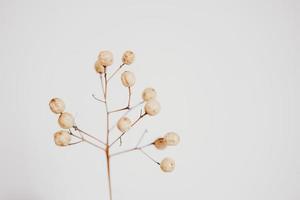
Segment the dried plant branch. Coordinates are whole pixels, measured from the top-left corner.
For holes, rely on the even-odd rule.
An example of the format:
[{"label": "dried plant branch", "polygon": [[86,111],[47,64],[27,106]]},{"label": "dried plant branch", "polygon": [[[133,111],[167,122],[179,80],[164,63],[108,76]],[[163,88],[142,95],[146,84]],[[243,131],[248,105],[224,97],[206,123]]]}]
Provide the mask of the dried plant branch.
[{"label": "dried plant branch", "polygon": [[106,143],[92,135],[87,133],[87,132],[84,131],[80,129],[76,126],[72,127],[77,131],[88,136],[89,137],[99,142],[104,145],[106,145]]},{"label": "dried plant branch", "polygon": [[[119,140],[120,140],[121,137],[125,135],[128,131],[123,132],[117,139],[116,139],[108,146],[111,147]],[[134,125],[138,124],[136,123],[138,122],[144,117],[148,114],[145,113],[143,115],[142,113],[131,126],[131,129]]]},{"label": "dried plant branch", "polygon": [[79,139],[83,142],[85,142],[95,147],[98,147],[96,148],[103,150],[104,151],[106,150],[102,147],[90,141],[85,139],[84,137],[80,137],[74,134],[70,131],[70,134],[74,137]]},{"label": "dried plant branch", "polygon": [[122,111],[127,110],[131,109],[130,108],[131,98],[132,93],[131,92],[131,87],[128,87],[128,101],[127,106],[122,108],[110,111],[109,110],[109,114]]},{"label": "dried plant branch", "polygon": [[80,141],[67,144],[69,145],[69,146],[78,144],[84,141],[81,140]]},{"label": "dried plant branch", "polygon": [[132,92],[131,91],[131,87],[128,87],[128,105],[127,106],[129,110],[131,102],[131,98]]},{"label": "dried plant branch", "polygon": [[109,114],[121,111],[126,110],[130,109],[129,108],[128,106],[123,108],[122,108],[110,111],[109,110]]},{"label": "dried plant branch", "polygon": [[[104,78],[105,80],[104,98],[105,100],[106,118],[106,147],[105,151],[106,157],[107,169],[107,173],[109,189],[109,194],[110,200],[112,200],[112,187],[111,180],[110,163],[110,154],[109,137],[109,132],[110,134],[109,127],[109,112],[107,102],[108,84],[107,73],[105,68]],[[102,78],[101,80],[101,84],[103,85]]]},{"label": "dried plant branch", "polygon": [[[106,123],[105,140],[103,141],[96,137],[78,128],[75,122],[75,119],[71,113],[65,112],[65,105],[63,100],[59,98],[50,99],[49,106],[52,112],[58,115],[58,122],[62,129],[54,133],[54,141],[57,146],[66,146],[75,145],[84,142],[89,144],[105,152],[109,190],[109,199],[112,200],[112,193],[111,170],[110,163],[111,157],[135,151],[139,151],[152,161],[160,166],[161,170],[165,172],[170,172],[174,170],[175,164],[174,160],[168,157],[162,160],[160,163],[143,150],[151,145],[160,150],[166,148],[166,146],[176,146],[179,142],[179,137],[175,132],[170,132],[150,143],[144,146],[140,146],[145,135],[149,130],[145,130],[134,147],[129,149],[117,152],[111,154],[111,148],[119,139],[122,143],[122,137],[138,123],[143,118],[147,115],[153,116],[159,113],[160,109],[160,105],[156,98],[157,94],[154,88],[144,88],[142,95],[142,101],[135,105],[131,106],[132,91],[132,87],[135,83],[135,75],[130,71],[122,72],[121,79],[123,86],[128,87],[128,98],[127,105],[121,108],[109,111],[108,100],[108,82],[126,65],[130,65],[134,62],[135,56],[132,51],[126,51],[121,58],[123,63],[108,76],[107,70],[113,63],[113,54],[109,51],[101,51],[95,64],[95,69],[99,76],[101,84],[101,88],[103,96],[99,98],[92,94],[92,97],[97,101],[104,103],[106,115]],[[138,118],[132,123],[129,117],[125,117],[132,111],[144,104],[145,103],[144,109],[141,110]],[[110,127],[110,114],[121,111],[126,111],[122,116],[117,123]],[[121,132],[120,136],[116,139],[110,142],[110,133],[116,126]],[[72,141],[72,137],[77,138],[73,143]]]},{"label": "dried plant branch", "polygon": [[148,132],[147,128],[143,133],[138,142],[136,145],[136,147],[138,147],[142,141],[146,133],[148,133]]},{"label": "dried plant branch", "polygon": [[102,76],[104,75],[100,74],[99,77],[100,77],[101,87],[102,93],[104,97],[105,94],[105,90],[103,81],[103,77]]},{"label": "dried plant branch", "polygon": [[[138,103],[127,110],[121,117],[121,118],[126,116],[132,111],[136,108],[144,103],[144,101],[142,101]],[[111,126],[109,130],[111,131],[115,128],[116,128],[117,123],[115,123],[112,127]]]},{"label": "dried plant branch", "polygon": [[117,69],[117,70],[114,71],[112,75],[108,78],[108,80],[109,82],[111,78],[112,79],[115,74],[116,76],[116,74],[120,69],[121,71],[121,68],[126,64],[122,63]]},{"label": "dried plant branch", "polygon": [[126,153],[134,151],[143,149],[152,145],[154,144],[152,143],[139,147],[136,147],[132,148],[122,151],[111,154],[111,157]]},{"label": "dried plant branch", "polygon": [[92,96],[94,99],[103,103],[105,103],[105,101],[98,98],[93,94],[92,95]]},{"label": "dried plant branch", "polygon": [[155,163],[159,165],[161,164],[157,161],[144,151],[142,150],[144,149],[139,149],[143,154]]}]

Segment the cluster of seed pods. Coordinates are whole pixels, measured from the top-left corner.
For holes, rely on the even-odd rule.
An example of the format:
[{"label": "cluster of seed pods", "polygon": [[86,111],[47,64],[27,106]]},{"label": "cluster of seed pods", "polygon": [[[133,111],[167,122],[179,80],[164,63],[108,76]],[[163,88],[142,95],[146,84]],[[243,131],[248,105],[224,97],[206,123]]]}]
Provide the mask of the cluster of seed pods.
[{"label": "cluster of seed pods", "polygon": [[[63,129],[54,133],[54,141],[57,146],[63,147],[68,146],[79,143],[80,142],[72,142],[73,138],[76,139],[80,139],[93,145],[93,143],[82,137],[75,136],[70,129],[79,130],[75,123],[75,119],[71,113],[65,111],[66,106],[63,100],[59,98],[52,98],[49,103],[49,106],[52,112],[58,115],[58,124]],[[144,115],[153,116],[157,115],[160,111],[161,107],[159,102],[157,100],[157,91],[153,88],[149,87],[144,89],[141,95],[142,100]],[[179,144],[180,138],[177,133],[173,132],[169,132],[158,138],[149,144],[159,150],[163,150],[169,146],[175,146]],[[101,51],[98,56],[98,58],[94,66],[96,72],[100,74],[100,76],[107,72],[109,67],[114,63],[113,54],[109,51]],[[121,136],[127,132],[132,128],[135,123],[130,118],[126,116],[122,116],[117,121],[115,125],[121,133]],[[130,71],[125,71],[120,75],[120,80],[123,86],[128,88],[130,92],[136,81],[134,73]],[[158,162],[162,171],[165,172],[172,172],[175,167],[175,162],[172,158],[166,157],[160,162]],[[135,54],[131,51],[126,51],[123,55],[121,60],[122,64],[118,69],[112,76],[116,74],[120,68],[126,65],[130,65],[134,62],[135,58]],[[123,109],[119,109],[119,111],[130,109],[130,101],[127,106]],[[106,146],[105,142],[101,142]],[[137,149],[137,147],[132,149],[133,150]],[[104,146],[102,150],[105,150]]]}]

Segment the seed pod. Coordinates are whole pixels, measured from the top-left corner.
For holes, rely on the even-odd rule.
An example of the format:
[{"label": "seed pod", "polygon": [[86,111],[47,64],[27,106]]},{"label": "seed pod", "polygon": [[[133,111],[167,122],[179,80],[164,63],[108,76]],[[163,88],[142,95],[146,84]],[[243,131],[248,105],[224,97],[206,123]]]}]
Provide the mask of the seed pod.
[{"label": "seed pod", "polygon": [[103,65],[105,67],[112,65],[113,61],[113,54],[109,51],[101,51],[99,54],[98,59],[101,65]]},{"label": "seed pod", "polygon": [[144,107],[145,111],[148,115],[153,116],[159,113],[161,108],[159,102],[157,100],[153,99],[151,100],[150,100],[146,103]]},{"label": "seed pod", "polygon": [[126,87],[131,87],[135,84],[136,78],[135,80],[135,76],[132,72],[128,71],[126,71],[122,73],[121,78],[122,84]]},{"label": "seed pod", "polygon": [[66,146],[70,144],[71,140],[71,136],[68,131],[62,130],[58,131],[54,134],[54,141],[57,146]]},{"label": "seed pod", "polygon": [[58,114],[62,113],[65,109],[65,105],[62,99],[58,98],[54,98],[50,100],[49,105],[50,108],[53,113]]},{"label": "seed pod", "polygon": [[148,101],[152,99],[155,99],[157,95],[155,89],[151,88],[148,88],[144,89],[144,90],[142,94],[142,97],[144,101]]},{"label": "seed pod", "polygon": [[175,161],[171,158],[167,158],[169,157],[165,158],[161,161],[160,166],[160,167],[163,172],[172,172],[174,170],[175,166]]},{"label": "seed pod", "polygon": [[131,120],[127,117],[123,117],[119,119],[117,125],[118,128],[122,133],[128,131],[131,127]]},{"label": "seed pod", "polygon": [[122,61],[123,63],[128,65],[132,64],[135,58],[135,56],[133,52],[131,51],[127,51],[123,54]]},{"label": "seed pod", "polygon": [[164,137],[166,141],[168,146],[175,146],[179,144],[180,140],[180,138],[177,133],[173,132],[169,132],[167,133],[166,133]]},{"label": "seed pod", "polygon": [[95,68],[96,72],[101,74],[105,72],[105,67],[101,64],[99,60],[97,60],[95,64]]},{"label": "seed pod", "polygon": [[73,127],[75,122],[74,118],[70,113],[64,112],[66,113],[63,113],[59,116],[58,121],[59,124],[61,128],[68,129]]},{"label": "seed pod", "polygon": [[158,150],[162,150],[166,148],[167,146],[167,140],[166,142],[165,138],[159,138],[154,141],[154,145]]}]

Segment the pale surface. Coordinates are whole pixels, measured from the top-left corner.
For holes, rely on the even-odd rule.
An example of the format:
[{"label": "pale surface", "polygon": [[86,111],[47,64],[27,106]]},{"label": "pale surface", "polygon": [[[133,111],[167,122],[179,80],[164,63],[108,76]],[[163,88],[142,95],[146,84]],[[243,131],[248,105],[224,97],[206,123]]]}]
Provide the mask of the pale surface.
[{"label": "pale surface", "polygon": [[[180,145],[160,152],[151,148],[147,151],[160,160],[167,156],[176,160],[176,170],[171,174],[162,173],[158,167],[138,152],[120,156],[112,160],[112,172],[114,200],[149,200],[158,199],[179,200],[300,200],[300,181],[299,72],[299,1],[294,0],[202,1],[171,1],[161,0],[143,1],[139,0],[109,1],[92,0],[82,1],[65,0],[43,1],[15,1],[1,0],[0,5],[0,106],[1,110],[0,171],[0,200],[107,200],[104,155],[88,145],[73,146],[69,148],[58,148],[53,141],[53,133],[59,129],[56,116],[48,109],[48,102],[53,97],[60,97],[66,102],[66,111],[75,115],[79,128],[103,137],[104,119],[104,106],[92,99],[91,94],[100,95],[98,77],[93,67],[100,50],[111,50],[114,54],[115,63],[120,63],[123,52],[129,49],[136,53],[136,61],[126,69],[134,72],[137,80],[133,90],[133,102],[139,102],[144,87],[156,88],[162,109],[158,115],[141,122],[139,127],[129,132],[123,145],[134,145],[147,126],[150,133],[145,138],[144,144],[170,131],[179,132],[181,139]],[[115,99],[111,106],[126,105],[127,89],[122,86],[118,75],[111,83],[115,90],[109,95]]]}]

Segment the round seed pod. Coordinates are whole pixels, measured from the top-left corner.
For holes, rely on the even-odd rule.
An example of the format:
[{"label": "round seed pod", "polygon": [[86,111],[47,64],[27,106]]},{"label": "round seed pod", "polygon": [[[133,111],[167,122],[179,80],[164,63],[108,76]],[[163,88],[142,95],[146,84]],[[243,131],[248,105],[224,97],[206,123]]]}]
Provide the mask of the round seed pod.
[{"label": "round seed pod", "polygon": [[151,115],[149,116],[153,116],[159,113],[161,108],[159,102],[157,100],[153,99],[151,100],[150,100],[146,103],[144,107],[146,114]]},{"label": "round seed pod", "polygon": [[53,113],[58,114],[62,113],[65,109],[65,105],[63,100],[59,98],[54,98],[50,100],[49,105],[50,108]]},{"label": "round seed pod", "polygon": [[144,101],[148,101],[152,99],[155,99],[157,95],[156,91],[154,90],[156,89],[151,88],[148,88],[144,89],[144,90],[142,94],[142,97]]},{"label": "round seed pod", "polygon": [[160,167],[163,172],[172,172],[174,170],[175,166],[175,161],[171,158],[167,158],[169,157],[165,158],[161,161],[160,166]]},{"label": "round seed pod", "polygon": [[61,128],[68,129],[73,127],[75,123],[75,120],[73,116],[69,113],[65,112],[66,113],[63,113],[59,116],[58,121],[59,124]]},{"label": "round seed pod", "polygon": [[158,150],[162,150],[166,148],[167,146],[167,140],[166,142],[165,138],[159,138],[154,141],[154,145]]},{"label": "round seed pod", "polygon": [[180,140],[180,138],[178,134],[174,132],[169,132],[165,134],[164,138],[166,141],[168,146],[175,146],[179,144]]},{"label": "round seed pod", "polygon": [[99,60],[97,60],[94,67],[95,67],[96,72],[101,74],[105,72],[105,67],[101,64]]},{"label": "round seed pod", "polygon": [[124,132],[128,131],[131,127],[131,120],[127,117],[123,117],[119,119],[117,125],[118,129],[122,132]]},{"label": "round seed pod", "polygon": [[135,80],[135,76],[132,72],[128,71],[126,71],[122,73],[121,78],[122,84],[126,87],[131,87],[135,84],[136,78]]},{"label": "round seed pod", "polygon": [[70,144],[71,140],[71,136],[68,131],[62,130],[58,131],[54,134],[54,141],[57,146],[66,146]]},{"label": "round seed pod", "polygon": [[98,61],[99,59],[100,64],[106,67],[112,65],[113,61],[113,54],[109,51],[101,51],[98,56]]},{"label": "round seed pod", "polygon": [[135,58],[135,54],[131,51],[127,51],[123,54],[122,61],[123,63],[128,65],[132,64]]}]

